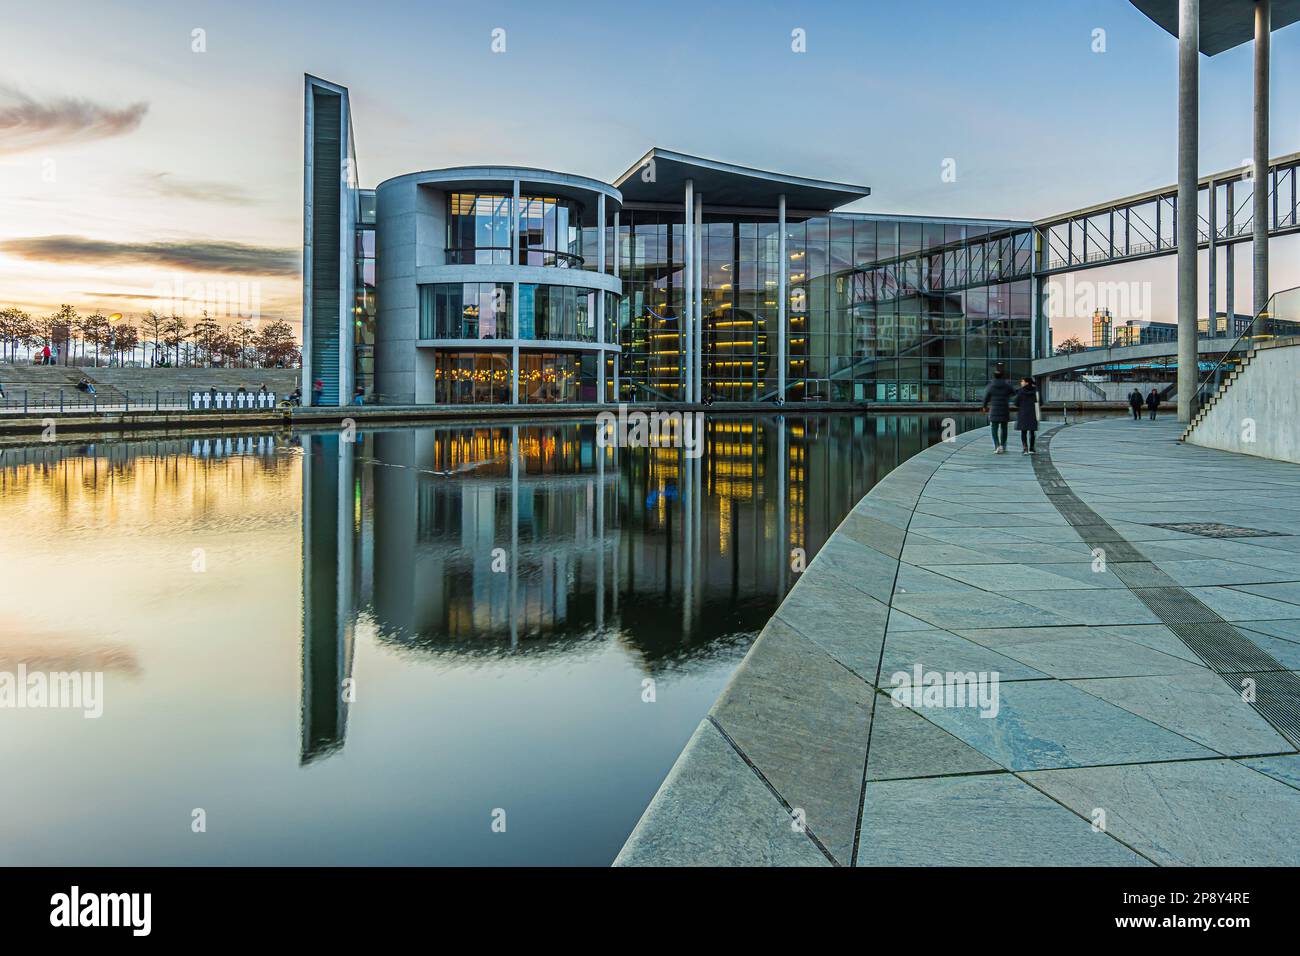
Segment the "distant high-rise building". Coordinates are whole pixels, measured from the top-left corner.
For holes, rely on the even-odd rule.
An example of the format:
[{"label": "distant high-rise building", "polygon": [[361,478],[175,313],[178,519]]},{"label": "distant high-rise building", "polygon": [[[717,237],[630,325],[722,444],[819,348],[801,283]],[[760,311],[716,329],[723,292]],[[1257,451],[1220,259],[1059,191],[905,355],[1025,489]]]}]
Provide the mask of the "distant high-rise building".
[{"label": "distant high-rise building", "polygon": [[1109,310],[1095,309],[1092,318],[1092,347],[1097,348],[1104,348],[1109,346],[1111,342],[1113,323],[1112,315]]}]

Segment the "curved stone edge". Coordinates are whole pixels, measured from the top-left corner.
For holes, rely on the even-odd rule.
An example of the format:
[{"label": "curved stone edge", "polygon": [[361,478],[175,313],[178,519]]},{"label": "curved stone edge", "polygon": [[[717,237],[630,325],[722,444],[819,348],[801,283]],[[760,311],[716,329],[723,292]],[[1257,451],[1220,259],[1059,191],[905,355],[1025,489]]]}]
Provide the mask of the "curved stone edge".
[{"label": "curved stone edge", "polygon": [[987,436],[987,428],[976,428],[925,449],[893,469],[860,500],[831,535],[773,615],[682,752],[615,860],[614,866],[713,866],[850,865],[859,817],[872,698],[896,575],[909,522],[928,479],[958,450]]}]

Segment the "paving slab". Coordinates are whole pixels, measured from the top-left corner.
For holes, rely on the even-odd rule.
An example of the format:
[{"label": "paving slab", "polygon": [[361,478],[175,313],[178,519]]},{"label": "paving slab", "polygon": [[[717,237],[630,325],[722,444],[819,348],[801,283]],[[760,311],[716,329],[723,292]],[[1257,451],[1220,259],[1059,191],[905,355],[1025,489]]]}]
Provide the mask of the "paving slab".
[{"label": "paving slab", "polygon": [[1278,733],[1218,675],[1205,669],[1192,672],[1169,675],[1072,680],[1071,685],[1227,756],[1273,753],[1291,749],[1290,744]]},{"label": "paving slab", "polygon": [[1148,866],[1147,861],[1106,834],[1096,832],[1088,822],[1008,773],[919,780],[875,781],[867,783],[858,866]]},{"label": "paving slab", "polygon": [[1300,820],[1300,791],[1236,762],[1227,759],[1171,762],[1025,773],[1024,780],[1076,812],[1091,815],[1095,809],[1105,810],[1106,831],[1158,865],[1224,866],[1293,866],[1300,857],[1300,827],[1278,823]]},{"label": "paving slab", "polygon": [[1288,785],[1300,790],[1300,754],[1290,754],[1278,756],[1253,758],[1239,760],[1243,765],[1265,774]]},{"label": "paving slab", "polygon": [[871,728],[871,746],[869,750],[866,777],[870,780],[898,779],[978,773],[1001,772],[1002,768],[990,759],[909,708],[900,705],[882,694],[878,696]]},{"label": "paving slab", "polygon": [[760,653],[750,654],[712,710],[714,720],[791,807],[803,809],[805,822],[839,863],[847,865],[851,859],[871,722],[872,689],[791,627],[774,618],[755,643]]},{"label": "paving slab", "polygon": [[613,864],[617,866],[833,866],[806,833],[792,827],[792,815],[731,746],[711,722],[703,721]]},{"label": "paving slab", "polygon": [[1063,767],[1185,759],[1212,756],[1214,751],[1059,680],[1014,682],[1000,683],[997,716],[986,717],[976,708],[925,708],[922,715],[1009,770],[1020,771]]}]

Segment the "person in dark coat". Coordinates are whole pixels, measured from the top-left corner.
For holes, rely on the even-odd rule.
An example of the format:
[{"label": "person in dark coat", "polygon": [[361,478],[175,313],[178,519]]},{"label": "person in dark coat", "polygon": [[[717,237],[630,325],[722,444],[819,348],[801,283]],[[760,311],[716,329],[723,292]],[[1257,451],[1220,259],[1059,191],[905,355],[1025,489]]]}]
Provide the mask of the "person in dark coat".
[{"label": "person in dark coat", "polygon": [[1016,426],[1022,441],[1022,455],[1033,455],[1035,451],[1035,442],[1038,423],[1038,404],[1039,394],[1032,380],[1028,378],[1021,378],[1021,386],[1014,396],[1011,403],[1017,409]]},{"label": "person in dark coat", "polygon": [[1140,420],[1141,410],[1143,403],[1141,392],[1135,388],[1130,394],[1128,398],[1134,421]]},{"label": "person in dark coat", "polygon": [[1146,397],[1146,404],[1149,411],[1149,420],[1155,421],[1157,411],[1161,403],[1161,399],[1154,386]]},{"label": "person in dark coat", "polygon": [[984,397],[983,411],[988,415],[996,454],[1005,454],[1010,414],[1010,401],[1016,390],[1006,379],[1006,373],[1001,369],[997,369],[994,374],[994,379],[987,385]]}]

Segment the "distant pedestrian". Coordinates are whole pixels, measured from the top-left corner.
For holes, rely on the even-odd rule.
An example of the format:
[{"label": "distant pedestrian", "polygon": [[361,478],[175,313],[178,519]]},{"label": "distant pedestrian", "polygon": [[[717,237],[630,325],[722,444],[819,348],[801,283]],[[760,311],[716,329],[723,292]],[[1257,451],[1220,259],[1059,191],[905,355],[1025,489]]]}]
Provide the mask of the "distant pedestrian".
[{"label": "distant pedestrian", "polygon": [[1149,411],[1149,421],[1156,421],[1157,411],[1161,403],[1161,399],[1156,389],[1153,387],[1146,398],[1146,404]]},{"label": "distant pedestrian", "polygon": [[50,347],[47,343],[43,348],[41,354],[41,365],[51,365],[51,351]]},{"label": "distant pedestrian", "polygon": [[312,402],[313,406],[319,406],[323,398],[324,388],[324,382],[318,379],[313,382],[312,389]]},{"label": "distant pedestrian", "polygon": [[1134,421],[1140,420],[1141,412],[1143,401],[1140,391],[1135,388],[1129,395],[1128,399]]},{"label": "distant pedestrian", "polygon": [[1015,394],[1011,402],[1017,410],[1016,425],[1022,439],[1022,455],[1035,455],[1036,432],[1039,422],[1038,406],[1039,394],[1032,380],[1026,377],[1021,379],[1019,389]]},{"label": "distant pedestrian", "polygon": [[1010,414],[1010,400],[1017,390],[1006,379],[1006,372],[999,368],[995,371],[993,380],[987,385],[984,397],[983,411],[988,415],[993,438],[995,454],[1005,454]]},{"label": "distant pedestrian", "polygon": [[353,399],[353,405],[360,406],[364,406],[364,388],[358,385],[355,389]]}]

